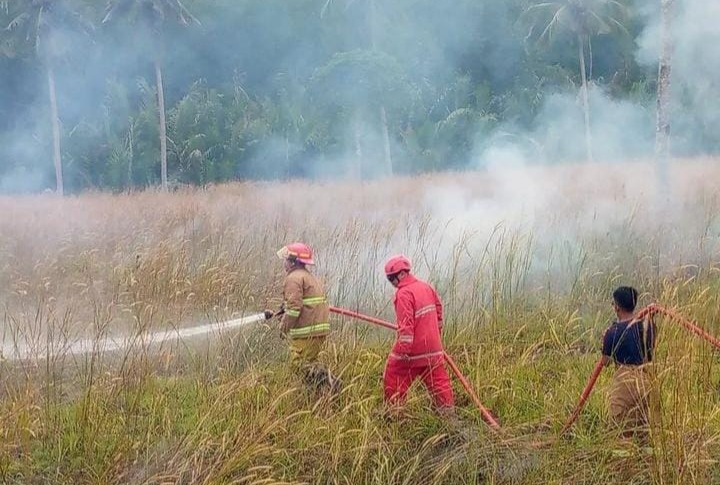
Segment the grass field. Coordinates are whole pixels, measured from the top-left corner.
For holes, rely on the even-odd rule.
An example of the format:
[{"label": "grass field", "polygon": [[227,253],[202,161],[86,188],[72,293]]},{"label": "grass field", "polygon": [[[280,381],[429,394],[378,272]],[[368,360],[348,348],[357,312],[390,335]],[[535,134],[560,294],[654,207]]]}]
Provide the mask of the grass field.
[{"label": "grass field", "polygon": [[[662,302],[720,336],[720,217],[720,164],[715,160],[676,161],[670,169],[670,190],[658,190],[651,165],[645,163],[498,169],[475,173],[441,174],[364,183],[301,182],[228,185],[170,193],[90,194],[60,200],[51,196],[0,198],[0,335],[4,344],[34,344],[41,355],[33,361],[0,360],[0,483],[151,483],[379,483],[678,483],[720,483],[720,402],[717,357],[708,345],[663,319],[653,376],[662,399],[662,414],[655,417],[652,452],[617,440],[607,425],[605,394],[612,371],[606,370],[572,433],[556,440],[599,354],[599,340],[612,315],[609,296],[615,285],[631,284],[642,290],[642,303]],[[461,427],[449,426],[433,414],[422,389],[412,392],[407,422],[384,421],[380,393],[383,363],[393,337],[389,332],[337,317],[325,360],[346,382],[341,398],[334,403],[308,395],[285,367],[285,345],[272,321],[198,342],[177,343],[150,350],[139,337],[136,347],[120,353],[73,356],[61,352],[67,342],[110,335],[143,335],[152,330],[219,321],[276,307],[280,302],[281,265],[274,254],[282,244],[303,239],[317,250],[317,272],[327,282],[331,303],[392,320],[391,291],[380,270],[388,255],[404,251],[414,260],[417,274],[435,284],[446,304],[448,320],[444,342],[485,403],[500,417],[503,434],[494,436],[456,383]],[[46,358],[49,341],[55,352]]]}]

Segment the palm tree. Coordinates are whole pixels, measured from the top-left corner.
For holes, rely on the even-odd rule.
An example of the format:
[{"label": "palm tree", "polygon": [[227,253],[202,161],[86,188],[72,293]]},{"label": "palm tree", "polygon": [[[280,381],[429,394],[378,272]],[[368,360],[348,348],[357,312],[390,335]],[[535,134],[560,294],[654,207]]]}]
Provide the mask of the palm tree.
[{"label": "palm tree", "polygon": [[102,24],[112,23],[124,18],[132,23],[137,24],[154,38],[154,62],[159,118],[159,127],[161,170],[161,185],[163,190],[167,190],[168,186],[167,175],[167,130],[162,68],[162,52],[163,34],[166,23],[173,19],[182,25],[199,24],[198,20],[190,13],[180,0],[110,0]]},{"label": "palm tree", "polygon": [[671,61],[673,45],[671,29],[671,19],[674,0],[661,0],[661,49],[658,68],[656,134],[655,155],[660,168],[658,172],[662,188],[667,185],[667,163],[669,156],[670,123],[669,116],[669,106],[671,71]]},{"label": "palm tree", "polygon": [[[393,167],[389,129],[386,106],[383,102],[378,107],[382,132],[383,144],[383,149],[385,161],[385,170],[388,175],[393,175]],[[364,0],[367,20],[367,32],[369,48],[374,51],[378,50],[377,45],[377,33],[378,29],[376,0]],[[321,16],[324,16],[335,0],[326,0],[321,12]],[[362,151],[358,136],[356,136],[356,154],[360,159],[362,156]],[[357,1],[355,0],[345,0],[345,8],[347,9]],[[359,133],[359,121],[355,123],[356,128],[354,132]]]},{"label": "palm tree", "polygon": [[361,137],[363,115],[368,112],[377,113],[380,107],[389,106],[399,109],[408,102],[410,88],[401,65],[395,58],[380,51],[370,50],[353,50],[355,51],[335,53],[328,63],[316,69],[310,80],[308,92],[315,106],[324,112],[326,117],[338,116],[352,124],[358,175],[362,175],[363,154]]},{"label": "palm tree", "polygon": [[619,0],[560,0],[552,2],[542,2],[533,4],[525,11],[525,15],[532,17],[532,27],[527,37],[533,37],[538,26],[543,29],[538,37],[540,41],[553,41],[555,32],[559,30],[574,36],[577,44],[581,83],[581,94],[582,98],[585,130],[587,161],[593,161],[593,155],[588,88],[588,71],[586,65],[586,46],[591,50],[591,40],[594,36],[610,33],[615,30],[627,32],[622,22],[626,17],[627,7]]},{"label": "palm tree", "polygon": [[69,8],[63,0],[31,0],[20,5],[9,6],[9,2],[3,2],[2,8],[12,19],[5,28],[4,48],[2,50],[6,55],[13,56],[21,55],[24,49],[32,49],[45,67],[47,78],[53,139],[53,156],[56,178],[56,193],[63,196],[64,190],[61,153],[60,124],[57,102],[55,72],[56,62],[67,54],[69,48],[66,43],[58,41],[61,29],[71,29],[87,33],[92,27],[75,11]]}]

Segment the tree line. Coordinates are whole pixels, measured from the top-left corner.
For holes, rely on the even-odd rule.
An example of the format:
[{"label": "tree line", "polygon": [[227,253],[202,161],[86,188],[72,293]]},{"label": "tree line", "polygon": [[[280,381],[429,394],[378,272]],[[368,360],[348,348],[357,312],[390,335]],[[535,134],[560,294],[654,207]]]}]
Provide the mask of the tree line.
[{"label": "tree line", "polygon": [[543,144],[528,135],[548,95],[558,92],[576,93],[584,134],[584,159],[594,160],[591,87],[599,87],[612,98],[629,100],[656,113],[657,156],[667,157],[670,120],[668,102],[672,45],[669,34],[673,0],[657,0],[664,18],[661,60],[654,66],[640,65],[635,58],[637,36],[647,26],[638,2],[630,0],[561,0],[554,2],[523,0],[460,0],[451,4],[429,0],[185,0],[20,0],[0,2],[0,77],[5,80],[0,98],[0,191],[36,190],[53,182],[58,193],[95,189],[124,190],[155,185],[204,184],[236,179],[336,176],[370,177],[466,167],[482,145],[508,133],[529,147]]}]

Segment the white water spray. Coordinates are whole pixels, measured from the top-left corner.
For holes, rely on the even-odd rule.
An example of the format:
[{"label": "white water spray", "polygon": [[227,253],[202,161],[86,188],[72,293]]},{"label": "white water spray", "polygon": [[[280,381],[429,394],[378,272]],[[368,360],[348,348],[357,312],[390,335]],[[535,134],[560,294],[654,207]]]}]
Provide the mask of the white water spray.
[{"label": "white water spray", "polygon": [[20,361],[50,359],[57,356],[99,354],[116,352],[130,349],[135,346],[139,346],[144,349],[170,341],[182,341],[191,340],[206,335],[221,333],[250,324],[266,320],[265,314],[261,313],[245,317],[217,323],[202,325],[179,329],[179,328],[145,334],[79,340],[74,342],[66,341],[57,341],[33,344],[25,342],[21,343],[14,342],[2,344],[0,348],[0,361]]}]

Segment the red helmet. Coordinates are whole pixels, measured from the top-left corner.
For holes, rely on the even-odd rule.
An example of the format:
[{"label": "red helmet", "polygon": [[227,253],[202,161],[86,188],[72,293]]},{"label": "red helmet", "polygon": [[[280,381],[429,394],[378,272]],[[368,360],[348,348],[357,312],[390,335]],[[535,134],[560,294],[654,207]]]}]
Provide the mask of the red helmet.
[{"label": "red helmet", "polygon": [[411,269],[411,262],[406,256],[402,255],[397,255],[390,258],[385,264],[385,273],[387,276],[396,274],[403,270],[409,272]]},{"label": "red helmet", "polygon": [[277,252],[277,254],[280,259],[291,259],[306,265],[314,265],[313,254],[312,249],[304,243],[297,242],[286,245]]}]

